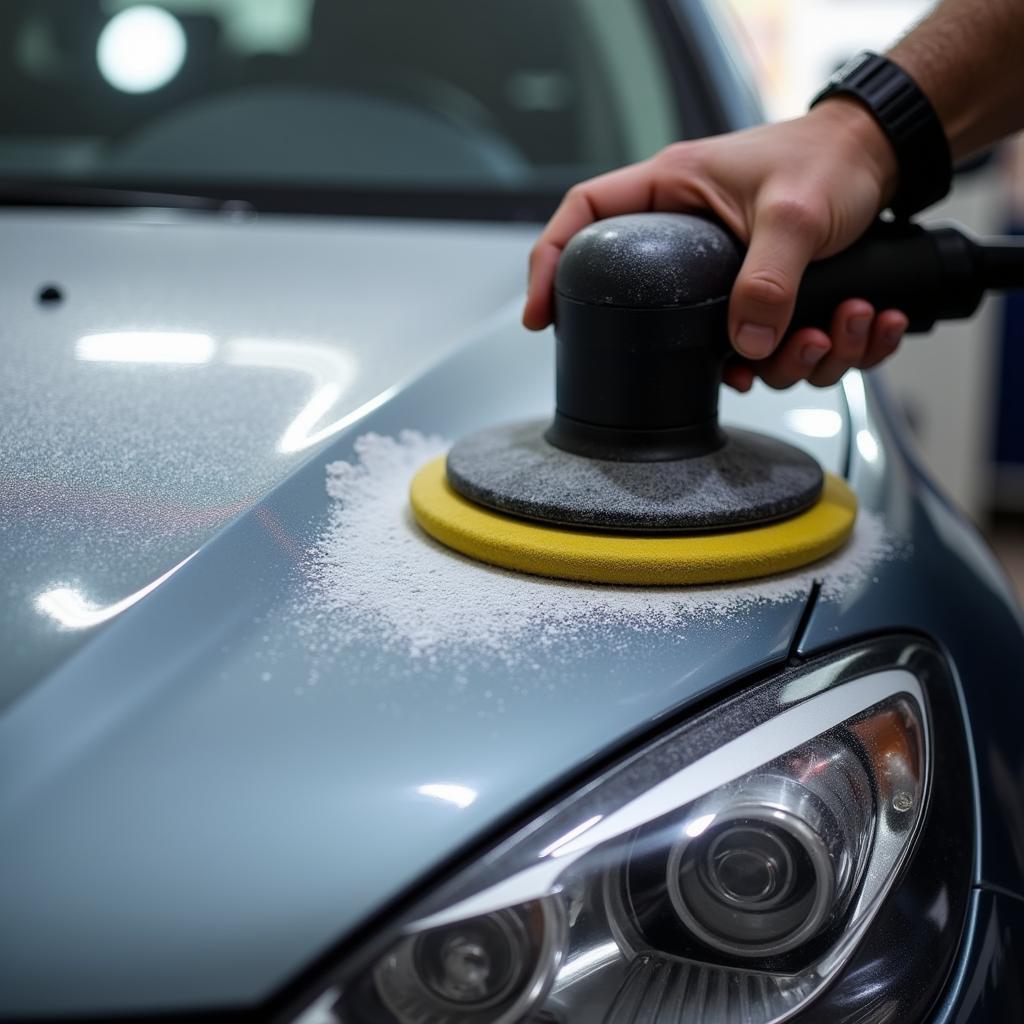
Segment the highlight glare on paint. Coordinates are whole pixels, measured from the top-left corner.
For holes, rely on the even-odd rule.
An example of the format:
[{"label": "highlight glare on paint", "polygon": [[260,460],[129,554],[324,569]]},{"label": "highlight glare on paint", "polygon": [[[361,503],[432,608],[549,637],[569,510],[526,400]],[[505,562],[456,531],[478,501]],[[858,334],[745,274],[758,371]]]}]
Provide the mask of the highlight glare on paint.
[{"label": "highlight glare on paint", "polygon": [[390,388],[340,418],[330,421],[329,415],[349,392],[358,375],[359,364],[354,354],[345,349],[327,344],[274,339],[244,338],[229,339],[220,345],[212,336],[202,333],[151,331],[122,331],[84,335],[77,340],[75,354],[82,361],[119,363],[196,365],[208,363],[218,356],[228,365],[259,369],[282,370],[301,373],[309,377],[313,385],[312,393],[286,427],[276,445],[278,453],[289,454],[310,448],[343,429],[386,401],[396,392],[398,386]]},{"label": "highlight glare on paint", "polygon": [[879,452],[878,443],[872,434],[867,429],[862,429],[857,432],[856,439],[857,448],[862,457],[867,461],[873,463],[878,460]]},{"label": "highlight glare on paint", "polygon": [[115,14],[101,31],[97,44],[96,61],[103,78],[112,86],[122,92],[136,94],[154,91],[170,82],[180,71],[186,58],[187,42],[181,23],[165,9],[143,3]]},{"label": "highlight glare on paint", "polygon": [[838,435],[842,429],[843,423],[841,415],[834,410],[805,408],[787,410],[784,414],[784,420],[788,427],[806,436],[818,438],[829,438]]},{"label": "highlight glare on paint", "polygon": [[443,783],[419,785],[416,791],[422,795],[448,802],[462,809],[471,805],[477,798],[477,792],[471,788],[463,785]]},{"label": "highlight glare on paint", "polygon": [[76,589],[68,587],[58,587],[40,594],[35,601],[37,609],[53,618],[63,627],[69,629],[80,629],[95,626],[111,619],[149,594],[187,563],[194,556],[194,552],[155,580],[119,601],[103,606],[93,603]]},{"label": "highlight glare on paint", "polygon": [[180,364],[202,364],[212,360],[216,347],[213,338],[206,334],[177,332],[128,331],[85,335],[77,339],[75,356],[81,361],[104,362]]},{"label": "highlight glare on paint", "polygon": [[[252,338],[240,338],[229,341],[225,346],[224,359],[228,364],[256,368],[260,367],[301,372],[309,376],[313,383],[313,390],[309,398],[292,420],[277,443],[277,450],[283,454],[289,454],[309,448],[337,432],[351,416],[319,426],[350,388],[358,375],[358,361],[352,353],[341,348],[325,344]],[[362,406],[357,412],[360,416],[367,410]]]}]

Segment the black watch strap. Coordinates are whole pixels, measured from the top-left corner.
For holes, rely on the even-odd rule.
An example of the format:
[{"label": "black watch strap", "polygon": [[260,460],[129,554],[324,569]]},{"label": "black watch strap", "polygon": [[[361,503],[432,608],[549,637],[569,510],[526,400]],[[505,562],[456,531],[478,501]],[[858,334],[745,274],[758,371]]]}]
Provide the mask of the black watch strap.
[{"label": "black watch strap", "polygon": [[897,217],[906,218],[944,197],[949,192],[952,179],[952,157],[946,134],[932,104],[911,76],[894,62],[871,52],[863,52],[856,56],[834,74],[826,86],[812,101],[811,107],[831,96],[841,95],[856,99],[869,110],[887,136],[896,154],[899,171],[899,183],[890,207]]}]

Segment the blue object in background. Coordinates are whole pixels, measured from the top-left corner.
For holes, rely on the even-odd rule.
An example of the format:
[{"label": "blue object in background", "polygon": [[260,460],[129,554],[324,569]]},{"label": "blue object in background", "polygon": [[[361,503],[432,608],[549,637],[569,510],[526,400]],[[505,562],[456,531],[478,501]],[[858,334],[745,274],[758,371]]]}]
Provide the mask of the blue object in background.
[{"label": "blue object in background", "polygon": [[[998,381],[998,403],[995,445],[995,459],[997,463],[1024,466],[1024,406],[1017,399],[1024,389],[1024,292],[1009,292],[1005,297],[1002,314],[1000,359]],[[1009,223],[1006,234],[1024,235],[1024,223]]]}]

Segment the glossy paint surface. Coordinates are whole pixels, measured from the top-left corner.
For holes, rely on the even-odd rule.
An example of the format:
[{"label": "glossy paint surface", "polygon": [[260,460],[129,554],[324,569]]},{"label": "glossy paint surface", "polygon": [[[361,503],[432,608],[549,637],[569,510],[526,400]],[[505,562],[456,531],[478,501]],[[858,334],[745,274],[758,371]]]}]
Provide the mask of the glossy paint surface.
[{"label": "glossy paint surface", "polygon": [[979,887],[972,894],[969,934],[959,975],[933,1015],[934,1024],[1010,1024],[1024,1019],[1024,899],[1007,893]]},{"label": "glossy paint surface", "polygon": [[[452,438],[493,422],[547,412],[552,379],[550,338],[526,336],[504,299],[522,286],[523,232],[509,227],[511,272],[497,283],[491,258],[478,293],[491,293],[494,318],[446,359],[438,342],[434,369],[339,432],[291,472],[274,454],[262,480],[281,484],[243,511],[169,578],[105,623],[0,719],[0,921],[6,934],[18,936],[0,960],[0,1014],[159,1010],[244,1004],[263,998],[389,900],[565,777],[702,694],[786,655],[808,595],[740,610],[731,621],[599,636],[588,648],[555,639],[517,663],[482,654],[462,677],[445,660],[416,660],[368,641],[341,654],[307,643],[301,619],[302,555],[322,528],[327,511],[324,464],[351,456],[353,439],[368,429],[390,435],[408,427]],[[812,451],[830,469],[841,472],[846,448],[842,394],[799,389],[781,394],[760,390],[748,396],[725,395],[722,420],[775,433]],[[366,393],[397,383],[407,371],[424,303],[412,303],[422,258],[403,266],[394,257],[389,290],[361,307],[365,327],[377,309],[410,349],[378,351],[367,325],[360,347],[381,371]],[[332,307],[310,301],[320,319],[289,332],[284,300],[258,299],[260,317],[242,303],[223,306],[220,320],[175,325],[232,339],[273,315],[280,337],[330,335]],[[305,380],[283,415],[269,396],[259,406],[266,423],[260,444],[269,452],[309,390]],[[136,571],[135,587],[169,568],[156,558],[146,564],[129,536],[119,550]],[[81,583],[107,579],[114,552],[95,545]],[[157,402],[161,385],[132,376],[121,401]],[[186,441],[187,455],[229,467],[232,460]],[[449,282],[451,301],[476,290],[467,271]],[[196,407],[185,418],[205,445],[216,445]],[[314,240],[336,230],[341,240],[358,229],[340,221],[314,227]],[[211,236],[247,226],[196,225],[208,246]],[[31,596],[24,587],[8,600],[23,616]],[[128,328],[128,313],[103,321],[106,333]],[[389,250],[399,252],[396,225],[381,228]],[[204,538],[192,533],[172,560]],[[83,434],[97,447],[103,435]]]},{"label": "glossy paint surface", "polygon": [[[531,228],[270,217],[247,221],[178,212],[3,212],[0,217],[6,267],[0,285],[0,411],[0,650],[0,709],[15,699],[226,524],[249,508],[389,389],[429,367],[520,294]],[[44,285],[57,285],[64,300],[42,304],[36,296]]]}]

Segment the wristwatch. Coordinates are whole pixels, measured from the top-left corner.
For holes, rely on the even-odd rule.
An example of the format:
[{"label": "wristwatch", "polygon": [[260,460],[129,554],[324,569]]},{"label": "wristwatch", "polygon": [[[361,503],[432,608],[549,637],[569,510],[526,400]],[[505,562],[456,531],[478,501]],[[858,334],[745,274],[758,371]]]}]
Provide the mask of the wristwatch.
[{"label": "wristwatch", "polygon": [[952,175],[952,156],[945,132],[933,105],[911,76],[891,60],[866,50],[854,57],[832,76],[826,86],[811,102],[812,107],[828,97],[840,95],[852,98],[867,108],[888,138],[895,152],[899,171],[898,188],[889,206],[896,218],[905,219],[944,197],[950,190]]}]

